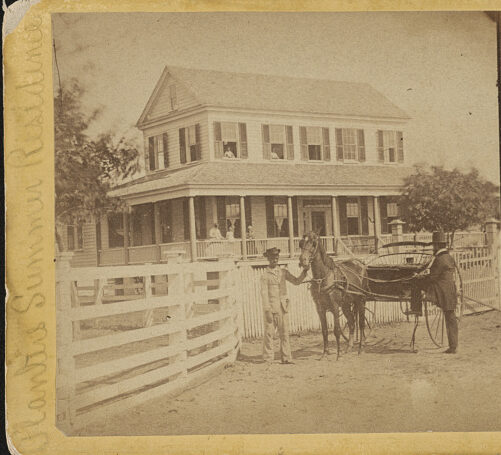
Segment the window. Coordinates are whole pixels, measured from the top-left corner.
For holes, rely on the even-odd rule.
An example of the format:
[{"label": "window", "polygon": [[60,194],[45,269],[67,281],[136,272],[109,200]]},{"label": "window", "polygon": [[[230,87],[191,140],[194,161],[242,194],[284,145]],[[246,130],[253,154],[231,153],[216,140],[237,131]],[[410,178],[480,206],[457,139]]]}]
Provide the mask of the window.
[{"label": "window", "polygon": [[108,223],[108,242],[109,248],[115,248],[124,246],[124,235],[123,214],[119,213],[114,214],[109,214],[107,219]]},{"label": "window", "polygon": [[390,202],[388,203],[387,204],[387,216],[393,218],[398,216],[398,206],[396,202]]},{"label": "window", "polygon": [[[235,238],[241,238],[241,223],[240,200],[239,196],[219,196],[216,197],[217,205],[217,218],[218,226],[222,235],[226,236],[227,232],[230,227],[233,227],[233,233]],[[250,197],[245,197],[244,205],[245,209],[246,226],[252,225],[252,214]]]},{"label": "window", "polygon": [[163,169],[169,167],[168,142],[168,138],[167,133],[162,133],[164,134],[149,137],[148,140],[147,167],[151,172],[158,169]]},{"label": "window", "polygon": [[240,158],[245,159],[248,157],[247,144],[246,123],[224,122],[214,122],[215,157],[218,158],[231,159]]},{"label": "window", "polygon": [[346,208],[348,231],[348,235],[357,235],[360,233],[359,224],[359,218],[360,220],[359,211],[359,207],[358,200],[354,199],[348,199],[346,204]]},{"label": "window", "polygon": [[79,250],[83,249],[83,230],[82,225],[67,225],[67,247],[68,251],[72,251]]},{"label": "window", "polygon": [[179,128],[179,131],[180,162],[184,164],[188,162],[192,162],[201,160],[200,126],[199,124],[197,124],[184,128]]},{"label": "window", "polygon": [[274,125],[262,124],[263,150],[263,155],[264,159],[281,160],[287,159],[291,160],[294,158],[293,141],[292,126],[284,125]]},{"label": "window", "polygon": [[403,133],[399,131],[377,130],[378,161],[382,163],[389,163],[402,162],[404,161],[403,138]]},{"label": "window", "polygon": [[174,241],[173,234],[173,211],[172,202],[169,200],[161,202],[159,205],[160,231],[160,237],[162,243],[168,243]]},{"label": "window", "polygon": [[171,109],[173,110],[177,109],[177,92],[176,87],[175,85],[171,85],[169,88],[169,90]]},{"label": "window", "polygon": [[336,140],[337,160],[342,161],[344,160],[349,161],[365,161],[365,145],[364,130],[360,129],[345,128],[341,129],[337,127],[335,131],[336,135]]},{"label": "window", "polygon": [[330,159],[330,151],[329,128],[312,127],[300,127],[301,157],[302,160],[308,161],[322,161],[320,160],[329,161]]},{"label": "window", "polygon": [[[265,201],[266,205],[266,213],[267,237],[271,238],[276,237],[287,237],[289,234],[289,224],[287,204],[287,197],[266,197]],[[293,219],[294,235],[298,235],[297,202],[296,198],[292,198],[292,209]]]},{"label": "window", "polygon": [[226,226],[227,232],[233,226],[233,231],[234,237],[240,237],[240,202],[238,197],[226,197],[225,200]]},{"label": "window", "polygon": [[134,205],[132,208],[130,217],[131,223],[131,228],[132,246],[150,245],[155,243],[155,232],[153,203],[148,203],[146,204]]}]

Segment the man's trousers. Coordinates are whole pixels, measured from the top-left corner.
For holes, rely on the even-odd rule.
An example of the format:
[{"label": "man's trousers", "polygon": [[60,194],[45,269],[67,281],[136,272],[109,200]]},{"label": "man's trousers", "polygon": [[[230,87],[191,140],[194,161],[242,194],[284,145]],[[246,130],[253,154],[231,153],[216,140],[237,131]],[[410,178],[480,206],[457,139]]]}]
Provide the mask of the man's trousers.
[{"label": "man's trousers", "polygon": [[264,329],[263,352],[263,359],[266,361],[270,361],[274,360],[274,348],[273,343],[275,328],[278,330],[280,341],[280,352],[282,361],[291,361],[292,359],[289,338],[289,318],[288,313],[283,312],[283,310],[278,313],[273,313],[273,319],[270,323],[266,319],[266,313],[264,316]]}]

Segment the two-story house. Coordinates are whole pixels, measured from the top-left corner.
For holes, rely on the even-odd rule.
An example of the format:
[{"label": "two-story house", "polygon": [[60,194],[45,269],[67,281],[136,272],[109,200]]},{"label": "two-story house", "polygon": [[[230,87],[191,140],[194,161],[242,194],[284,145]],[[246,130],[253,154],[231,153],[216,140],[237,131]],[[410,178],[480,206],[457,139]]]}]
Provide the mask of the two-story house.
[{"label": "two-story house", "polygon": [[[313,229],[322,236],[329,251],[336,252],[336,240],[372,249],[376,237],[389,231],[388,223],[398,215],[396,199],[404,179],[412,171],[406,164],[405,128],[410,117],[368,84],[191,69],[167,66],[136,124],[144,136],[145,176],[113,189],[112,194],[126,200],[129,210],[124,214],[111,214],[98,223],[95,238],[101,264],[141,263],[162,260],[170,250],[180,250],[193,259],[208,258],[224,254],[235,254],[246,258],[260,255],[267,247],[276,246],[285,254],[297,254],[299,236]],[[209,231],[216,223],[223,237],[231,229],[235,240],[209,240]]]}]

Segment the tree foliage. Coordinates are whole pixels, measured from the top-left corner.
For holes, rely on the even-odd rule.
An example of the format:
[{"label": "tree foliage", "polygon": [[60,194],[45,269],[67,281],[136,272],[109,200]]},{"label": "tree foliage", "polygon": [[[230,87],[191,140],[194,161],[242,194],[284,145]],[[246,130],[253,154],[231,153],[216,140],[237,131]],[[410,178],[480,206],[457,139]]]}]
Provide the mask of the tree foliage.
[{"label": "tree foliage", "polygon": [[447,170],[439,166],[425,167],[416,165],[415,173],[406,178],[400,201],[402,218],[411,230],[416,231],[424,230],[432,232],[438,230],[452,234],[456,231],[466,229],[474,225],[484,223],[489,217],[496,216],[499,203],[497,197],[500,189],[494,184],[481,178],[477,169],[473,169],[467,173],[462,173],[458,169]]},{"label": "tree foliage", "polygon": [[87,133],[90,124],[99,120],[100,111],[96,110],[86,115],[81,102],[84,91],[77,82],[73,81],[66,87],[62,87],[55,99],[54,105],[55,125],[55,206],[56,220],[63,223],[71,223],[89,219],[91,215],[97,216],[110,209],[116,209],[121,206],[120,200],[107,196],[111,187],[121,179],[131,176],[139,169],[137,148],[123,138],[116,139],[112,133],[102,134],[95,138],[90,138]]}]

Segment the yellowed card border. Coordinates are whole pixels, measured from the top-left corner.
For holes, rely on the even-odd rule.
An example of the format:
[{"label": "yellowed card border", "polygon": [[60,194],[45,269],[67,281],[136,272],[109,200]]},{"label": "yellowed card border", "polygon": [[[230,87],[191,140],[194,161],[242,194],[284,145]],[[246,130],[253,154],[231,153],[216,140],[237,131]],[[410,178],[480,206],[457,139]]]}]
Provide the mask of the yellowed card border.
[{"label": "yellowed card border", "polygon": [[6,217],[6,273],[9,296],[6,306],[7,329],[6,334],[6,403],[7,432],[11,449],[23,454],[172,454],[217,454],[314,453],[415,454],[419,453],[492,454],[501,452],[501,433],[446,433],[382,434],[167,436],[149,437],[66,437],[55,427],[55,353],[56,333],[55,310],[54,224],[53,87],[52,83],[51,12],[143,12],[192,11],[322,11],[475,10],[492,11],[501,9],[499,0],[458,1],[435,0],[421,1],[265,1],[216,1],[106,0],[99,1],[43,0],[32,6],[16,27],[4,40],[4,88]]}]

